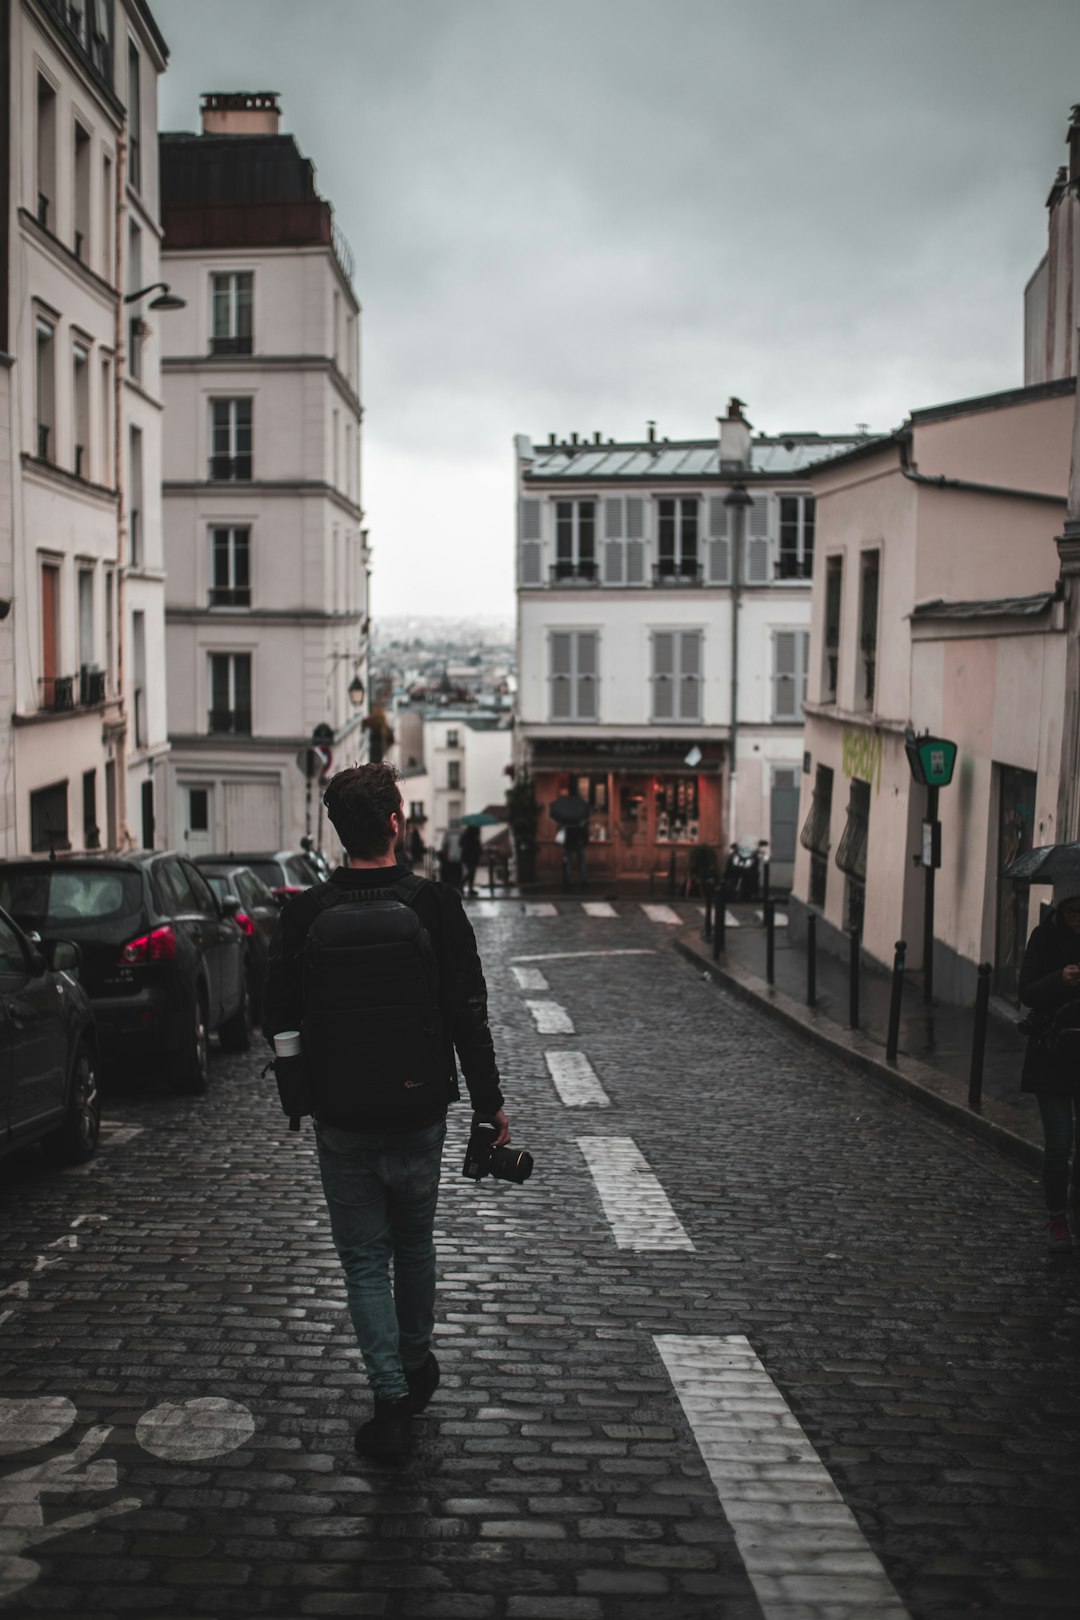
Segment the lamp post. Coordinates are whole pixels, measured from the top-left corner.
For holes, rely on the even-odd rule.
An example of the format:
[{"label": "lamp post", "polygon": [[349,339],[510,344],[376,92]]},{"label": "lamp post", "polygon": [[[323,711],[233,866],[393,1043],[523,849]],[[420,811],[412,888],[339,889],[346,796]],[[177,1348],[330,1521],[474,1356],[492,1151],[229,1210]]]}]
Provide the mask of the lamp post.
[{"label": "lamp post", "polygon": [[741,566],[746,511],[753,503],[744,483],[736,482],[724,499],[724,506],[732,512],[734,519],[733,529],[731,577],[731,665],[730,688],[730,757],[729,770],[728,843],[733,844],[736,840],[737,794],[738,703],[739,612],[740,606]]}]

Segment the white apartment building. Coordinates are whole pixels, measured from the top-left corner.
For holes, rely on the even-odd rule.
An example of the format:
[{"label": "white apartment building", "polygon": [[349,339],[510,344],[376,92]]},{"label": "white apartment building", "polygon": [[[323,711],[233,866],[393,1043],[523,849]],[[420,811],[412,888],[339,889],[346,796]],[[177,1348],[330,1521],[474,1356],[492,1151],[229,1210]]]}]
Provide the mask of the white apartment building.
[{"label": "white apartment building", "polygon": [[[462,816],[480,812],[491,806],[504,806],[513,756],[513,732],[510,716],[466,708],[423,707],[399,709],[394,716],[395,738],[393,757],[405,776],[400,788],[411,820],[420,826],[425,843],[437,850],[447,829],[459,826]],[[492,830],[484,829],[481,837],[486,841]]]},{"label": "white apartment building", "polygon": [[159,367],[161,325],[171,317],[159,301],[156,85],[168,57],[164,42],[143,0],[106,5],[94,0],[18,0],[3,10],[5,68],[0,123],[7,137],[0,214],[6,388],[0,468],[0,697],[4,701],[0,749],[0,853],[153,846],[156,835],[155,780],[165,753],[163,565],[158,491],[161,426]]},{"label": "white apartment building", "polygon": [[753,437],[740,401],[732,399],[717,439],[668,442],[650,430],[645,442],[555,440],[539,447],[518,436],[518,649],[517,764],[531,772],[539,802],[538,876],[553,878],[562,864],[547,806],[564,790],[578,792],[590,807],[590,874],[611,880],[646,877],[695,845],[769,840],[777,883],[790,882],[794,861],[814,546],[814,499],[803,468],[857,445],[859,436],[829,437],[808,433]]},{"label": "white apartment building", "polygon": [[164,367],[169,426],[165,463],[169,712],[174,841],[192,854],[293,847],[304,834],[320,837],[317,787],[297,767],[318,728],[337,768],[366,758],[368,552],[362,522],[360,478],[359,317],[349,251],[292,135],[282,134],[276,93],[209,94],[202,99],[202,134],[164,134],[161,139],[166,275],[188,307],[171,325]]}]

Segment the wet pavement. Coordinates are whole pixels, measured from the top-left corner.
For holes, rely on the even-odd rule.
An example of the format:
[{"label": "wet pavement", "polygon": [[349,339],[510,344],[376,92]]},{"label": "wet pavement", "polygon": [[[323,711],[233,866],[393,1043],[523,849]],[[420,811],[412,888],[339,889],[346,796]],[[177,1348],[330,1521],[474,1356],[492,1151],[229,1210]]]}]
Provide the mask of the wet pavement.
[{"label": "wet pavement", "polygon": [[436,1347],[444,1377],[406,1465],[380,1469],[354,1457],[351,1432],[369,1409],[319,1192],[310,1125],[291,1135],[259,1052],[215,1058],[207,1096],[175,1099],[151,1080],[109,1091],[103,1147],[89,1167],[52,1174],[31,1151],[0,1166],[0,1616],[116,1617],[373,1615],[405,1620],[828,1620],[955,1620],[975,1613],[1036,1619],[1075,1612],[1080,1486],[1077,1259],[1044,1252],[1036,1177],[976,1135],[955,1129],[784,1025],[672,948],[700,933],[700,910],[680,900],[653,913],[622,899],[595,913],[560,897],[542,911],[514,900],[472,902],[516,1143],[536,1154],[537,1172],[523,1188],[461,1178],[467,1112],[452,1111],[437,1229],[440,1270]]}]

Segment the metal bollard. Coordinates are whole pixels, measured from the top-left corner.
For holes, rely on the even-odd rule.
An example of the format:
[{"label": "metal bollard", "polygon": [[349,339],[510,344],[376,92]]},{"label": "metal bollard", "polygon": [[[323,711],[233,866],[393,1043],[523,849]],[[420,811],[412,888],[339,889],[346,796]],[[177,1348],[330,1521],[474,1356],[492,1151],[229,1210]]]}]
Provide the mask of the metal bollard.
[{"label": "metal bollard", "polygon": [[990,983],[992,971],[991,963],[985,962],[978,967],[978,978],[975,1007],[975,1018],[969,1080],[968,1107],[975,1112],[980,1112],[985,1046],[989,1014]]},{"label": "metal bollard", "polygon": [[849,936],[849,1027],[856,1031],[859,1027],[860,956],[861,937],[859,929],[851,928]]},{"label": "metal bollard", "polygon": [[906,941],[898,940],[895,946],[886,1053],[887,1061],[891,1063],[897,1060],[899,1031],[902,1003],[906,950]]},{"label": "metal bollard", "polygon": [[766,935],[766,981],[772,987],[775,982],[775,903],[770,899],[765,900],[764,915]]},{"label": "metal bollard", "polygon": [[807,932],[806,938],[807,952],[807,1005],[811,1008],[816,1008],[816,944],[817,914],[812,911],[808,911],[806,920]]},{"label": "metal bollard", "polygon": [[762,892],[763,900],[767,905],[770,900],[770,861],[767,856],[762,863]]},{"label": "metal bollard", "polygon": [[711,880],[706,880],[705,887],[705,912],[703,930],[703,937],[706,942],[710,941],[712,937],[713,917],[713,907],[715,892],[715,883]]},{"label": "metal bollard", "polygon": [[717,891],[713,932],[713,960],[717,959],[725,949],[726,935],[726,898],[722,888]]},{"label": "metal bollard", "polygon": [[489,894],[491,898],[494,898],[495,886],[495,858],[493,853],[488,856],[488,878]]}]

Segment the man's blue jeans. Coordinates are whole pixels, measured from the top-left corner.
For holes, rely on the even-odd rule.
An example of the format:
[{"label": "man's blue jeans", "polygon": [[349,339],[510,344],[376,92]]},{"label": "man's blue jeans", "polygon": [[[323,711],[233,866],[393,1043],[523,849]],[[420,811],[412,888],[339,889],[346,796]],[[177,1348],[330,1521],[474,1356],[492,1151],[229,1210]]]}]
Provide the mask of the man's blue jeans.
[{"label": "man's blue jeans", "polygon": [[[335,1248],[345,1272],[349,1310],[373,1394],[380,1399],[395,1399],[409,1392],[404,1372],[422,1366],[430,1347],[434,1323],[435,1251],[433,1232],[446,1121],[442,1120],[411,1133],[361,1133],[316,1123],[320,1169]],[[393,1262],[393,1289],[388,1273]]]}]

